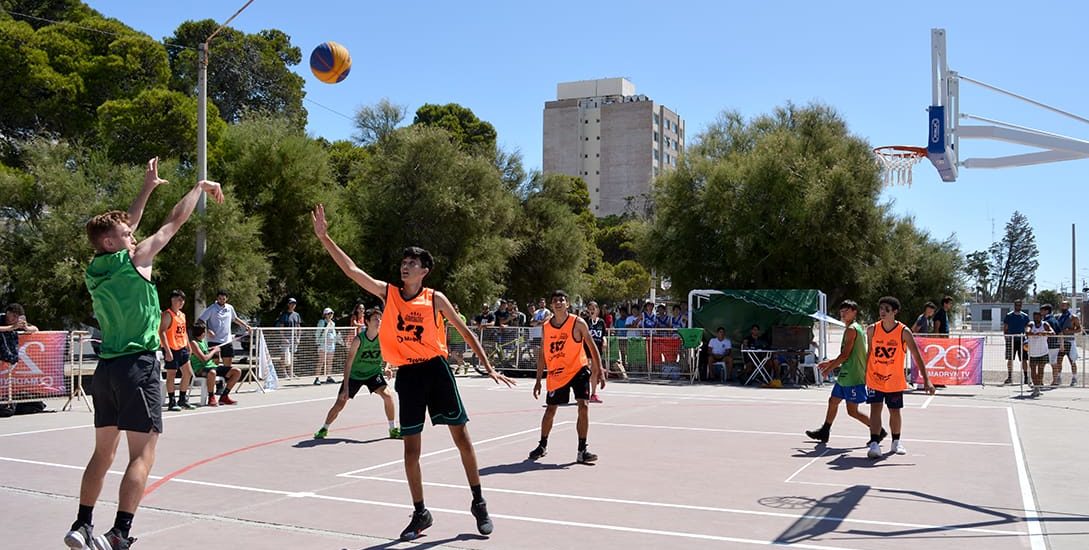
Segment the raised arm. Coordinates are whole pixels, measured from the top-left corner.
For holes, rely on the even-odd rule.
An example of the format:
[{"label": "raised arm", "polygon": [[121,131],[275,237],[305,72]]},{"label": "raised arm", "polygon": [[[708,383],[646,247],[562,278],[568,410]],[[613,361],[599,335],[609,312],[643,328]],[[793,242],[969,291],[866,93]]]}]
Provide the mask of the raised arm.
[{"label": "raised arm", "polygon": [[365,290],[375,296],[384,300],[386,296],[387,283],[375,279],[354,264],[350,257],[335,243],[328,234],[328,224],[325,214],[324,204],[317,204],[312,213],[312,219],[315,234],[325,249],[345,274]]},{"label": "raised arm", "polygon": [[154,157],[148,161],[147,167],[145,173],[144,183],[139,193],[127,212],[128,220],[131,229],[135,234],[147,202],[154,189],[160,185],[168,183],[166,179],[161,179],[158,175],[158,157]]},{"label": "raised arm", "polygon": [[177,203],[162,226],[153,235],[137,244],[135,253],[132,259],[134,265],[141,274],[150,279],[150,272],[153,259],[159,253],[178,231],[191,215],[202,192],[209,193],[217,203],[222,203],[224,198],[220,184],[211,181],[201,180]]},{"label": "raised arm", "polygon": [[515,385],[513,381],[493,368],[475,334],[468,328],[454,309],[452,304],[446,296],[437,290],[434,294],[434,303],[440,314],[450,322],[462,337],[482,364],[488,376],[497,383],[504,382],[508,387]]}]

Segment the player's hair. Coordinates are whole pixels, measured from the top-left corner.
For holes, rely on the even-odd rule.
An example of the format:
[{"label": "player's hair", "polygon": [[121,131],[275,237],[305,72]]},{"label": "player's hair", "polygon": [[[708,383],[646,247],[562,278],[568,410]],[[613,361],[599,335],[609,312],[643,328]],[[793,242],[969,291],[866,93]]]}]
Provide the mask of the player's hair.
[{"label": "player's hair", "polygon": [[755,328],[759,330],[761,328],[759,324],[753,324],[750,328],[750,332],[752,328]]},{"label": "player's hair", "polygon": [[371,320],[369,319],[376,314],[381,315],[382,313],[382,309],[378,307],[372,307],[365,310],[364,315],[364,322]]},{"label": "player's hair", "polygon": [[568,294],[564,290],[558,289],[553,291],[550,297],[550,301],[555,298],[560,297],[564,298],[565,300],[568,299]]},{"label": "player's hair", "polygon": [[897,298],[890,296],[882,296],[878,302],[879,306],[882,305],[888,305],[894,312],[898,312],[901,306],[900,302]]},{"label": "player's hair", "polygon": [[1045,309],[1049,311],[1053,311],[1053,307],[1052,305],[1048,303],[1049,304],[1044,304],[1039,308],[1041,311]]},{"label": "player's hair", "polygon": [[98,251],[103,251],[102,242],[106,235],[110,232],[118,225],[122,223],[129,223],[129,218],[127,212],[114,210],[93,217],[88,221],[85,227],[88,238],[92,246]]},{"label": "player's hair", "polygon": [[716,328],[716,332],[721,331],[725,331],[725,328],[722,326],[720,326]]},{"label": "player's hair", "polygon": [[951,296],[947,295],[943,297],[942,301],[941,301],[943,305],[948,303],[952,303],[955,299]]},{"label": "player's hair", "polygon": [[229,297],[229,292],[225,289],[221,288],[217,290],[217,292],[216,297],[220,296]]},{"label": "player's hair", "polygon": [[203,321],[197,320],[199,321],[194,322],[191,328],[191,339],[198,339],[202,338],[204,334],[206,329],[206,325]]},{"label": "player's hair", "polygon": [[170,298],[172,299],[176,297],[185,298],[187,297],[183,291],[179,289],[174,289],[170,294]]},{"label": "player's hair", "polygon": [[924,309],[929,308],[933,309],[937,309],[936,305],[933,302],[929,301],[924,304]]},{"label": "player's hair", "polygon": [[859,305],[855,301],[848,299],[844,299],[839,305],[838,309],[850,309],[857,312],[859,309]]},{"label": "player's hair", "polygon": [[599,304],[595,301],[591,301],[587,303],[587,308],[591,307],[591,306],[595,307],[599,307]]},{"label": "player's hair", "polygon": [[25,315],[25,311],[22,305],[17,303],[10,303],[7,307],[5,311],[8,312],[13,313],[16,315]]},{"label": "player's hair", "polygon": [[414,246],[403,248],[402,256],[402,260],[408,258],[418,259],[422,268],[432,269],[434,265],[434,260],[430,252],[422,248]]}]

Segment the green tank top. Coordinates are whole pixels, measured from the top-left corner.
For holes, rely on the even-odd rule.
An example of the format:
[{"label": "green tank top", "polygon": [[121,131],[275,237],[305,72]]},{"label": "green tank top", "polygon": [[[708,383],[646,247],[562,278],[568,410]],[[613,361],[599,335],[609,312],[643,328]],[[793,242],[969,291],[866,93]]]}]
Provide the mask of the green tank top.
[{"label": "green tank top", "polygon": [[[190,354],[190,364],[194,372],[194,374],[199,376],[206,369],[212,369],[216,367],[214,357],[210,358],[206,361],[202,360],[195,354]],[[195,340],[196,344],[204,354],[208,355],[209,348],[208,343],[203,339]]]},{"label": "green tank top", "polygon": [[[855,338],[852,350],[846,361],[841,366],[836,382],[841,386],[853,386],[865,384],[865,368],[867,356],[867,341],[865,329],[859,322],[853,322],[848,329],[855,331]],[[840,350],[846,343],[846,338]]]},{"label": "green tank top", "polygon": [[377,336],[372,340],[367,338],[365,330],[355,337],[360,341],[356,354],[353,359],[352,366],[350,373],[350,378],[358,380],[364,380],[380,374],[383,369],[383,360],[380,347],[379,340]]},{"label": "green tank top", "polygon": [[85,270],[85,282],[92,298],[94,312],[102,333],[102,341],[99,356],[103,358],[112,358],[135,353],[154,352],[160,348],[158,333],[161,312],[155,285],[141,276],[133,264],[127,249],[116,252],[96,255]]}]

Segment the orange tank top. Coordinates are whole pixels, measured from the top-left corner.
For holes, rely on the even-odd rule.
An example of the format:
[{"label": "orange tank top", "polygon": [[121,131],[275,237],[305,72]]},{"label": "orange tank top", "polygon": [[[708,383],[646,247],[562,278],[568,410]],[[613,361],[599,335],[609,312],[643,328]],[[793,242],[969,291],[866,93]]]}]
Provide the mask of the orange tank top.
[{"label": "orange tank top", "polygon": [[577,317],[569,314],[568,317],[560,327],[554,327],[552,320],[547,321],[543,326],[542,348],[547,374],[547,390],[552,391],[567,385],[587,364],[587,359],[582,341],[576,341],[573,333]]},{"label": "orange tank top", "polygon": [[866,370],[866,384],[868,388],[883,392],[898,392],[908,389],[904,368],[905,364],[906,348],[903,343],[903,332],[907,327],[898,321],[892,331],[886,331],[880,322],[874,324],[873,337],[870,341],[870,345]]},{"label": "orange tank top", "polygon": [[167,309],[166,311],[171,318],[171,322],[170,326],[166,331],[166,344],[172,350],[188,349],[188,341],[187,328],[185,314],[181,312],[174,313],[172,309]]},{"label": "orange tank top", "polygon": [[383,356],[386,361],[397,367],[419,363],[438,357],[447,357],[446,334],[443,329],[444,320],[435,308],[434,299],[435,290],[425,287],[413,298],[406,300],[401,296],[400,288],[392,284],[387,284],[386,303],[379,332],[379,339]]}]

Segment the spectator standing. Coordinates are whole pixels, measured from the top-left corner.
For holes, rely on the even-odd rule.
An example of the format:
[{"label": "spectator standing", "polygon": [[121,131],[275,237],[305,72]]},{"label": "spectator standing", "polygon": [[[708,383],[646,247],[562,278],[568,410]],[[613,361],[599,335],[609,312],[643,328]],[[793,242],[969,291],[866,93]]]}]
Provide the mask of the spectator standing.
[{"label": "spectator standing", "polygon": [[1053,366],[1053,373],[1052,386],[1058,386],[1062,384],[1061,378],[1063,358],[1067,358],[1071,367],[1071,386],[1075,386],[1077,381],[1077,353],[1075,335],[1082,333],[1079,317],[1073,315],[1068,301],[1064,300],[1060,304],[1060,315],[1056,318],[1057,332],[1062,335],[1059,352]]},{"label": "spectator standing", "polygon": [[687,327],[687,316],[683,313],[680,305],[674,305],[672,309],[672,315],[670,319],[672,328],[674,329]]},{"label": "spectator standing", "polygon": [[[1003,321],[1003,331],[1005,343],[1005,357],[1007,361],[1007,377],[1003,384],[1012,384],[1013,357],[1016,356],[1020,360],[1023,379],[1028,379],[1027,358],[1024,348],[1024,336],[1025,330],[1030,320],[1029,316],[1022,309],[1022,300],[1018,299],[1014,301],[1014,309],[1006,315]],[[1050,316],[1051,307],[1048,303],[1041,307],[1041,312],[1046,309],[1045,316]]]},{"label": "spectator standing", "polygon": [[933,316],[935,332],[939,335],[946,337],[950,334],[950,321],[951,311],[953,304],[953,297],[946,295],[941,302],[941,306]]},{"label": "spectator standing", "polygon": [[23,306],[17,303],[10,303],[5,310],[4,324],[0,326],[0,364],[7,364],[6,368],[0,370],[0,372],[5,372],[11,369],[19,360],[19,350],[18,337],[19,333],[34,333],[39,330],[36,326],[27,322]]},{"label": "spectator standing", "polygon": [[[605,339],[605,321],[600,316],[600,307],[596,301],[590,301],[587,306],[587,317],[585,321],[587,324],[591,341],[584,344],[587,348],[586,353],[589,354],[588,346],[593,345],[597,347],[599,357],[606,357],[607,343]],[[591,393],[589,401],[592,403],[600,403],[604,402],[597,396],[597,387],[591,387]],[[607,378],[608,374],[603,368],[602,375]],[[626,378],[626,373],[621,369],[622,376]]]},{"label": "spectator standing", "polygon": [[916,320],[911,329],[912,333],[918,335],[928,335],[936,332],[935,327],[934,318],[936,307],[933,302],[927,302],[924,307],[924,311]]},{"label": "spectator standing", "polygon": [[293,368],[294,359],[301,339],[301,335],[298,328],[302,326],[301,316],[296,312],[297,300],[292,297],[288,297],[286,305],[286,309],[277,319],[274,324],[275,327],[288,329],[280,333],[283,342],[282,349],[283,361],[287,369],[287,376],[293,378],[295,375]]},{"label": "spectator standing", "polygon": [[1031,397],[1037,397],[1041,395],[1040,388],[1043,384],[1044,369],[1048,362],[1049,355],[1046,335],[1055,333],[1049,323],[1043,322],[1041,313],[1038,311],[1033,313],[1033,319],[1027,327],[1027,332],[1029,363],[1033,387]]},{"label": "spectator standing", "polygon": [[516,300],[510,300],[509,304],[511,315],[511,326],[518,327],[523,327],[527,326],[527,319],[525,314],[519,310]]},{"label": "spectator standing", "polygon": [[349,319],[350,326],[353,328],[353,337],[357,335],[362,331],[366,329],[366,319],[365,308],[363,304],[357,303]]},{"label": "spectator standing", "polygon": [[226,289],[218,289],[215,303],[208,306],[201,314],[197,320],[204,322],[208,333],[209,345],[213,347],[220,346],[220,353],[223,364],[228,368],[232,367],[234,357],[232,324],[243,327],[248,333],[253,329],[239,318],[233,306],[228,303],[229,295]]},{"label": "spectator standing", "polygon": [[334,312],[331,308],[325,307],[322,313],[322,318],[318,320],[315,336],[318,354],[319,370],[313,384],[318,385],[322,384],[321,376],[325,377],[324,383],[332,384],[337,382],[332,378],[330,370],[333,362],[337,344],[340,339],[337,333],[334,318]]},{"label": "spectator standing", "polygon": [[488,326],[493,326],[495,322],[495,316],[488,303],[483,304],[481,312],[473,318],[473,323],[476,328],[481,329]]}]

